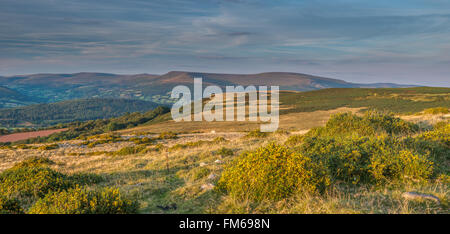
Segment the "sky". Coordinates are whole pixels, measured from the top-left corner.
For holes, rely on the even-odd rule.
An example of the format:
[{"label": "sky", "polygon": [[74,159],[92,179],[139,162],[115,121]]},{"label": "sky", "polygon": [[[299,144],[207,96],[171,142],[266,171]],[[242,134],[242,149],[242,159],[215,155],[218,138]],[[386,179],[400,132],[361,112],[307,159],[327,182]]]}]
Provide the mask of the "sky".
[{"label": "sky", "polygon": [[296,1],[288,0],[113,0],[0,0],[0,76],[37,73],[103,72],[125,74],[147,73],[160,74],[175,70],[184,71],[231,73],[256,73],[273,71],[305,73],[360,83],[386,82],[450,87],[450,1],[446,0],[332,0]]}]

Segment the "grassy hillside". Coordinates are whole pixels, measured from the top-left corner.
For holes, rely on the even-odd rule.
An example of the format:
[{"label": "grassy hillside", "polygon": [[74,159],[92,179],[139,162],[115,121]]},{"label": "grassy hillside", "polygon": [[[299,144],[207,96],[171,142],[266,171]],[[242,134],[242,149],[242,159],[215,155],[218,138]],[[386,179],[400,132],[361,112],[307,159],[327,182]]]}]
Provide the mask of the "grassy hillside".
[{"label": "grassy hillside", "polygon": [[435,107],[443,107],[450,108],[450,88],[420,87],[412,88],[387,88],[369,89],[365,88],[351,89],[328,89],[306,92],[285,92],[280,95],[280,100],[285,109],[281,111],[282,113],[303,112],[307,112],[319,110],[328,110],[340,107],[361,108],[369,108],[400,113],[413,113],[422,111],[425,109]]},{"label": "grassy hillside", "polygon": [[6,87],[0,86],[0,108],[13,107],[25,105],[32,104],[34,103],[32,99],[31,98],[16,91],[8,88]]},{"label": "grassy hillside", "polygon": [[[356,113],[369,109],[377,109],[381,111],[392,112],[399,115],[412,115],[430,108],[450,108],[450,88],[420,87],[413,88],[340,88],[326,89],[304,92],[280,91],[280,120],[279,129],[293,131],[301,131],[322,125],[327,121],[330,115],[338,112],[347,111]],[[201,122],[194,121],[190,122],[177,122],[171,121],[170,112],[160,118],[160,122],[152,122],[145,126],[140,126],[134,129],[125,130],[128,132],[141,131],[160,132],[164,131],[187,132],[233,131],[247,131],[258,129],[261,123],[257,122]]]},{"label": "grassy hillside", "polygon": [[0,109],[0,125],[4,127],[33,126],[48,126],[53,124],[70,122],[75,121],[81,121],[99,119],[105,119],[120,116],[126,113],[137,112],[144,112],[159,106],[156,103],[144,101],[123,99],[80,99],[48,104],[39,104],[22,107],[6,109]]}]

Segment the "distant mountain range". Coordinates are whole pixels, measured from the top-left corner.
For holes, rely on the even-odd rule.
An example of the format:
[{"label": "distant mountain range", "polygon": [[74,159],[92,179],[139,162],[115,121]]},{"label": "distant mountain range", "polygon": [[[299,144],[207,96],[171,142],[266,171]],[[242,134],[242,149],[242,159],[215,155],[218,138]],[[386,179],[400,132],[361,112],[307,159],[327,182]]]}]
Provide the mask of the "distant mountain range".
[{"label": "distant mountain range", "polygon": [[241,85],[245,86],[252,85],[275,85],[280,86],[280,90],[306,91],[327,88],[353,88],[362,87],[367,88],[390,87],[411,87],[411,85],[403,85],[386,83],[364,84],[351,83],[345,81],[298,73],[274,72],[255,74],[224,74],[206,73],[173,71],[163,75],[140,74],[132,75],[122,75],[102,73],[49,74],[40,74],[0,77],[0,107],[8,107],[21,106],[36,103],[47,103],[84,98],[121,98],[142,100],[165,104],[172,102],[168,95],[175,85],[192,85],[194,77],[203,77],[203,85],[216,85],[221,87]]}]

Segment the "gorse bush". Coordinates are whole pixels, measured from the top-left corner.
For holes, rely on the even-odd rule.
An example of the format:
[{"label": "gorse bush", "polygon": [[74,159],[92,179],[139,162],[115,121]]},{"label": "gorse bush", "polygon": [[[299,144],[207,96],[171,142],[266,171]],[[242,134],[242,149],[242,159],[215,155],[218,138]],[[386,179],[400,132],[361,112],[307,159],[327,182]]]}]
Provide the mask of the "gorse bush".
[{"label": "gorse bush", "polygon": [[329,176],[334,180],[357,184],[361,183],[370,184],[402,183],[412,181],[425,181],[433,174],[433,159],[427,151],[422,151],[417,149],[403,140],[403,136],[409,136],[412,140],[411,134],[418,132],[418,126],[395,117],[390,114],[383,114],[379,112],[369,111],[362,116],[346,113],[332,116],[325,126],[311,130],[301,140],[301,146],[297,149],[315,161],[323,163],[327,169]]},{"label": "gorse bush", "polygon": [[285,143],[286,146],[295,146],[302,142],[303,138],[303,135],[291,135],[293,136],[289,136]]},{"label": "gorse bush", "polygon": [[222,147],[213,153],[216,155],[219,155],[224,157],[226,156],[230,156],[234,155],[234,154],[233,150],[225,147]]},{"label": "gorse bush", "polygon": [[447,146],[448,147],[450,147],[450,122],[439,122],[434,126],[433,130],[429,131],[427,131],[419,135],[418,138],[426,140],[439,142]]},{"label": "gorse bush", "polygon": [[444,107],[436,107],[434,108],[429,108],[424,110],[423,112],[426,114],[447,114],[449,113],[449,109]]},{"label": "gorse bush", "polygon": [[32,167],[36,167],[47,166],[55,164],[55,162],[47,158],[35,156],[23,161],[16,164],[15,164],[13,168]]},{"label": "gorse bush", "polygon": [[6,198],[5,196],[1,196],[0,194],[0,214],[19,214],[23,213],[23,210],[20,204],[19,200],[12,198],[14,199]]},{"label": "gorse bush", "polygon": [[29,206],[39,199],[45,197],[48,193],[64,191],[80,185],[87,185],[100,182],[104,179],[100,176],[92,174],[80,174],[68,175],[55,171],[47,166],[54,164],[54,162],[46,158],[33,157],[17,164],[10,168],[0,173],[0,194],[2,210],[1,212],[17,213]]},{"label": "gorse bush", "polygon": [[450,162],[450,122],[441,122],[436,124],[432,130],[424,132],[414,137],[409,137],[404,139],[404,143],[411,149],[413,149],[417,152],[429,155],[430,159],[434,162],[435,166],[435,173],[443,173],[450,174],[450,169],[448,166]]},{"label": "gorse bush", "polygon": [[246,138],[263,138],[268,136],[270,134],[266,132],[262,132],[258,129],[251,131],[246,134],[245,137]]},{"label": "gorse bush", "polygon": [[169,132],[171,131],[167,132],[163,132],[159,134],[158,139],[174,139],[178,138],[177,134],[173,132]]},{"label": "gorse bush", "polygon": [[209,175],[211,171],[211,170],[205,167],[196,167],[198,168],[194,168],[190,173],[190,176],[194,182],[195,181],[201,179]]},{"label": "gorse bush", "polygon": [[420,128],[416,125],[395,117],[391,114],[384,114],[374,111],[368,111],[363,116],[359,116],[349,113],[342,113],[333,115],[326,124],[325,127],[318,128],[307,134],[309,135],[314,134],[334,136],[332,135],[355,134],[369,136],[387,133],[388,134],[411,134],[417,132]]},{"label": "gorse bush", "polygon": [[432,131],[420,133],[417,125],[396,118],[389,114],[383,114],[376,112],[367,112],[364,116],[359,116],[347,113],[334,115],[324,127],[314,129],[302,136],[296,135],[289,137],[283,146],[271,144],[253,151],[244,153],[224,171],[218,185],[219,189],[226,191],[234,197],[259,201],[264,199],[277,200],[288,197],[293,193],[322,191],[327,189],[330,184],[338,184],[370,186],[403,186],[407,184],[425,184],[441,175],[448,175],[448,170],[450,150],[448,143],[449,124],[437,124]]},{"label": "gorse bush", "polygon": [[94,136],[88,137],[88,140],[91,140],[97,138],[97,140],[93,141],[89,141],[82,144],[86,144],[88,148],[93,148],[98,145],[110,143],[114,143],[123,140],[120,136],[110,135],[101,135],[99,136]]},{"label": "gorse bush", "polygon": [[223,143],[229,141],[223,137],[219,136],[219,137],[214,138],[212,142],[215,143]]},{"label": "gorse bush", "polygon": [[142,152],[146,150],[146,146],[141,145],[139,146],[132,146],[124,147],[119,150],[115,152],[114,151],[114,155],[125,155],[136,154]]},{"label": "gorse bush", "polygon": [[323,168],[316,164],[312,163],[311,159],[277,144],[271,143],[252,152],[243,153],[232,165],[225,169],[218,183],[219,189],[227,191],[234,197],[243,198],[247,198],[253,200],[261,200],[266,199],[277,200],[285,198],[298,191],[309,192],[317,192],[322,190],[328,185],[328,181],[322,174]]},{"label": "gorse bush", "polygon": [[52,192],[48,194],[43,198],[39,199],[30,209],[29,213],[34,214],[119,214],[136,213],[138,208],[138,203],[125,198],[121,194],[118,189],[108,188],[104,188],[98,191],[89,191],[85,188],[77,186],[77,187],[58,192]]},{"label": "gorse bush", "polygon": [[134,138],[130,138],[129,141],[131,141],[135,144],[137,145],[142,144],[148,145],[153,144],[155,140],[148,137],[144,137],[140,138],[136,137]]},{"label": "gorse bush", "polygon": [[302,145],[299,151],[311,158],[318,163],[322,163],[327,169],[329,177],[336,181],[341,181],[356,184],[362,183],[367,184],[383,184],[395,182],[405,182],[411,180],[416,180],[425,181],[431,175],[433,168],[433,163],[426,154],[420,154],[406,148],[400,140],[386,136],[377,136],[367,137],[351,136],[342,138],[324,136],[326,137],[305,137]]},{"label": "gorse bush", "polygon": [[49,150],[58,149],[59,147],[59,145],[57,144],[52,144],[48,145],[43,145],[37,148],[40,150]]},{"label": "gorse bush", "polygon": [[32,167],[25,166],[21,167],[14,167],[5,171],[0,174],[0,193],[8,197],[15,197],[19,199],[35,199],[43,196],[51,190],[60,190],[69,188],[73,186],[73,182],[65,175],[46,167]]}]

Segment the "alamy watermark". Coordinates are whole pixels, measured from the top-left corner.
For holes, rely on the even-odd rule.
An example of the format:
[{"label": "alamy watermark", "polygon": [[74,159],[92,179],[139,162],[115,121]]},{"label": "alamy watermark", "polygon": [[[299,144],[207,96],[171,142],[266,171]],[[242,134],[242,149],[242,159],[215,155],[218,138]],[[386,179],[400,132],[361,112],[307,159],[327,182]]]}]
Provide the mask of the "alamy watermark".
[{"label": "alamy watermark", "polygon": [[[189,87],[182,85],[174,87],[171,93],[171,98],[175,99],[179,99],[172,107],[171,112],[173,120],[177,122],[182,121],[249,121],[256,122],[261,121],[260,132],[273,132],[277,130],[279,125],[279,86],[271,86],[270,90],[265,86],[259,86],[258,89],[254,86],[226,86],[225,93],[219,86],[207,86],[203,91],[202,78],[194,78],[193,97]],[[210,100],[204,104],[203,101],[205,98]]]}]

